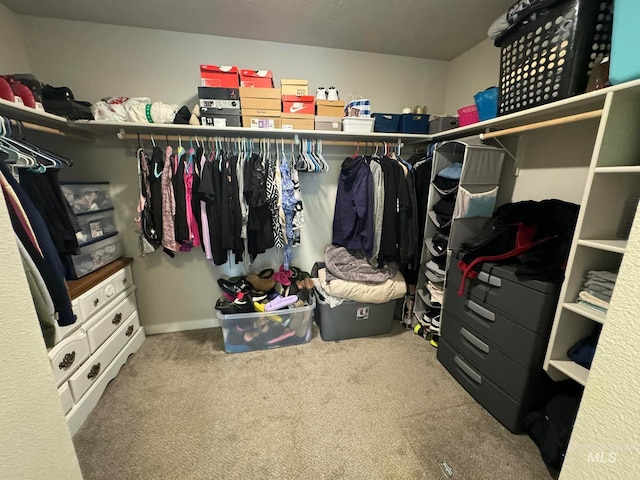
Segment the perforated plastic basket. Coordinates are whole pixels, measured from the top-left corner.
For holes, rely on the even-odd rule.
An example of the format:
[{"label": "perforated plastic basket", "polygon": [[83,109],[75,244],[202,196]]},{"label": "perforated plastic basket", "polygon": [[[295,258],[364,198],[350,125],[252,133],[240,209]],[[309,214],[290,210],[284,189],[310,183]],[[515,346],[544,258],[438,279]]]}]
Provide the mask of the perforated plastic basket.
[{"label": "perforated plastic basket", "polygon": [[460,127],[468,125],[479,122],[479,117],[476,105],[475,104],[464,107],[457,110],[458,114],[458,122]]},{"label": "perforated plastic basket", "polygon": [[496,45],[501,48],[499,116],[570,97],[585,91],[593,62],[598,54],[608,54],[610,50],[613,15],[612,0],[564,0],[534,12],[496,39]]}]

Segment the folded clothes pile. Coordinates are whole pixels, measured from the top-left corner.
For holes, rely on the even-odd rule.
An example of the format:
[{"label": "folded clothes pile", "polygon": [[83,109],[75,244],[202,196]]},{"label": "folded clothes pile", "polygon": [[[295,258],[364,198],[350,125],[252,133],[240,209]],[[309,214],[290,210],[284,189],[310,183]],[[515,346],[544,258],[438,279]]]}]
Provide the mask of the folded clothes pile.
[{"label": "folded clothes pile", "polygon": [[439,172],[432,182],[435,190],[439,193],[441,197],[439,201],[434,204],[433,209],[435,216],[434,222],[442,234],[447,232],[452,220],[456,201],[456,197],[460,181],[462,167],[462,163],[454,163]]},{"label": "folded clothes pile", "polygon": [[609,305],[617,277],[617,272],[611,271],[604,271],[590,270],[585,276],[582,288],[578,295],[577,302],[604,313],[608,311]]}]

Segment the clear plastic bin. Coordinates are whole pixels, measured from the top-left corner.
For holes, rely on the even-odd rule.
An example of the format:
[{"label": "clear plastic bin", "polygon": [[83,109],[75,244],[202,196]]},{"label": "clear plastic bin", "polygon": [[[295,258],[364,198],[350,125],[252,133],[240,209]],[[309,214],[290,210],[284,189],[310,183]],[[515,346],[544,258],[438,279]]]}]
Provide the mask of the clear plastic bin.
[{"label": "clear plastic bin", "polygon": [[71,280],[80,278],[116,260],[124,255],[124,249],[118,233],[104,239],[92,242],[80,248],[80,255],[66,256],[67,275],[67,279]]},{"label": "clear plastic bin", "polygon": [[83,246],[93,241],[105,238],[117,232],[113,209],[106,210],[94,213],[82,214],[77,215],[77,219],[80,225],[81,231],[75,234],[78,240],[79,246]]},{"label": "clear plastic bin", "polygon": [[311,295],[309,305],[303,307],[286,309],[270,312],[263,312],[232,314],[223,314],[217,310],[217,316],[221,322],[225,347],[225,351],[229,353],[235,353],[277,348],[287,346],[304,344],[310,342],[312,335],[312,328],[316,304],[315,297]]},{"label": "clear plastic bin", "polygon": [[348,132],[352,132],[365,133],[372,132],[374,128],[375,117],[343,117],[343,131]]},{"label": "clear plastic bin", "polygon": [[94,183],[61,183],[61,189],[64,195],[76,214],[91,212],[113,208],[108,182],[98,182]]}]

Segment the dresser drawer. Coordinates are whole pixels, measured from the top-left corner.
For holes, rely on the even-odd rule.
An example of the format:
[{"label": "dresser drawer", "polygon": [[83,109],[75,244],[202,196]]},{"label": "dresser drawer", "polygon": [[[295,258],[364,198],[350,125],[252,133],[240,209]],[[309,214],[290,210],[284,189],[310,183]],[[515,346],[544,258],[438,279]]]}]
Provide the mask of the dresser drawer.
[{"label": "dresser drawer", "polygon": [[474,297],[467,294],[463,297],[457,296],[457,290],[450,286],[445,291],[443,314],[443,326],[451,315],[457,317],[463,325],[468,326],[489,341],[501,348],[520,364],[526,367],[539,364],[542,360],[548,341],[548,337],[552,318],[546,320],[546,328],[544,332],[536,333],[524,327],[513,318],[493,306],[489,305]]},{"label": "dresser drawer", "polygon": [[518,364],[509,356],[489,340],[485,338],[471,328],[462,324],[454,315],[448,315],[442,324],[442,336],[449,345],[465,358],[470,366],[490,379],[507,394],[517,401],[521,401],[539,382],[544,381],[546,375],[542,368],[541,362],[533,368],[528,369]]},{"label": "dresser drawer", "polygon": [[[509,265],[498,265],[487,263],[482,266],[482,270],[476,279],[467,279],[465,283],[465,295],[470,295],[483,301],[486,305],[496,308],[520,321],[526,328],[532,331],[545,330],[552,318],[556,309],[559,292],[560,284],[535,280],[519,280],[515,273],[517,267]],[[458,259],[452,258],[447,274],[447,287],[451,287],[457,295],[461,280],[462,273],[458,266]]]},{"label": "dresser drawer", "polygon": [[90,355],[90,348],[85,332],[78,331],[63,340],[48,352],[48,356],[50,360],[54,377],[56,382],[58,386],[71,375]]},{"label": "dresser drawer", "polygon": [[113,282],[117,293],[119,293],[126,290],[133,285],[133,279],[131,270],[130,265],[113,275]]},{"label": "dresser drawer", "polygon": [[67,382],[64,382],[58,389],[58,391],[63,409],[65,415],[74,407],[74,402],[69,386]]},{"label": "dresser drawer", "polygon": [[437,351],[437,358],[462,387],[505,427],[513,433],[518,433],[523,430],[521,420],[526,410],[522,404],[511,398],[489,379],[471,366],[467,359],[452,348],[444,339],[440,338]]},{"label": "dresser drawer", "polygon": [[77,403],[91,385],[95,383],[102,373],[135,333],[139,327],[139,321],[137,313],[133,313],[109,338],[69,379],[69,384],[74,399]]},{"label": "dresser drawer", "polygon": [[114,301],[115,306],[109,309],[103,314],[98,315],[96,319],[90,321],[82,327],[86,333],[92,353],[96,351],[109,337],[114,332],[136,311],[136,304],[135,295],[132,291],[127,297],[125,292],[118,296]]},{"label": "dresser drawer", "polygon": [[114,274],[86,292],[79,297],[80,309],[82,317],[85,322],[89,320],[100,311],[108,306],[120,292],[125,290],[133,285],[130,267],[128,266]]}]

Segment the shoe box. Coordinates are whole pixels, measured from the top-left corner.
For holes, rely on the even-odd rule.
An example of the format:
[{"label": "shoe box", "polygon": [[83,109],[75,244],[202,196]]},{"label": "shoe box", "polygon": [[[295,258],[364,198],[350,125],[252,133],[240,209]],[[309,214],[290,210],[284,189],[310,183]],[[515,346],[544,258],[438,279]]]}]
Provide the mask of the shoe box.
[{"label": "shoe box", "polygon": [[309,95],[308,90],[308,80],[300,79],[281,79],[281,87],[282,95],[305,96]]},{"label": "shoe box", "polygon": [[315,130],[330,131],[342,131],[342,116],[326,117],[328,116],[315,116],[314,120],[314,124]]},{"label": "shoe box", "polygon": [[371,336],[389,333],[393,325],[396,302],[395,300],[380,304],[373,304],[351,301],[346,301],[334,308],[319,298],[317,302],[316,315],[316,321],[319,327],[321,338],[326,341],[332,341]]},{"label": "shoe box", "polygon": [[240,87],[239,91],[242,105],[243,126],[249,128],[281,128],[281,89],[277,88],[245,87]]},{"label": "shoe box", "polygon": [[344,112],[345,102],[342,100],[316,100],[316,116],[339,117],[344,117]]},{"label": "shoe box", "polygon": [[267,70],[258,70],[240,69],[240,86],[244,87],[261,88],[273,88],[273,75],[271,71]]},{"label": "shoe box", "polygon": [[309,114],[313,116],[315,112],[315,97],[306,95],[307,96],[282,95],[282,113],[287,115],[304,114]]},{"label": "shoe box", "polygon": [[241,117],[242,113],[239,92],[239,88],[223,88],[202,86],[198,88],[198,93],[200,108],[200,113],[201,125],[206,126],[225,127],[237,127],[241,126]]},{"label": "shoe box", "polygon": [[314,115],[302,113],[290,114],[282,113],[282,129],[310,130],[314,130]]},{"label": "shoe box", "polygon": [[201,85],[210,87],[237,88],[240,86],[240,80],[239,71],[237,66],[221,66],[201,64],[200,69]]}]

